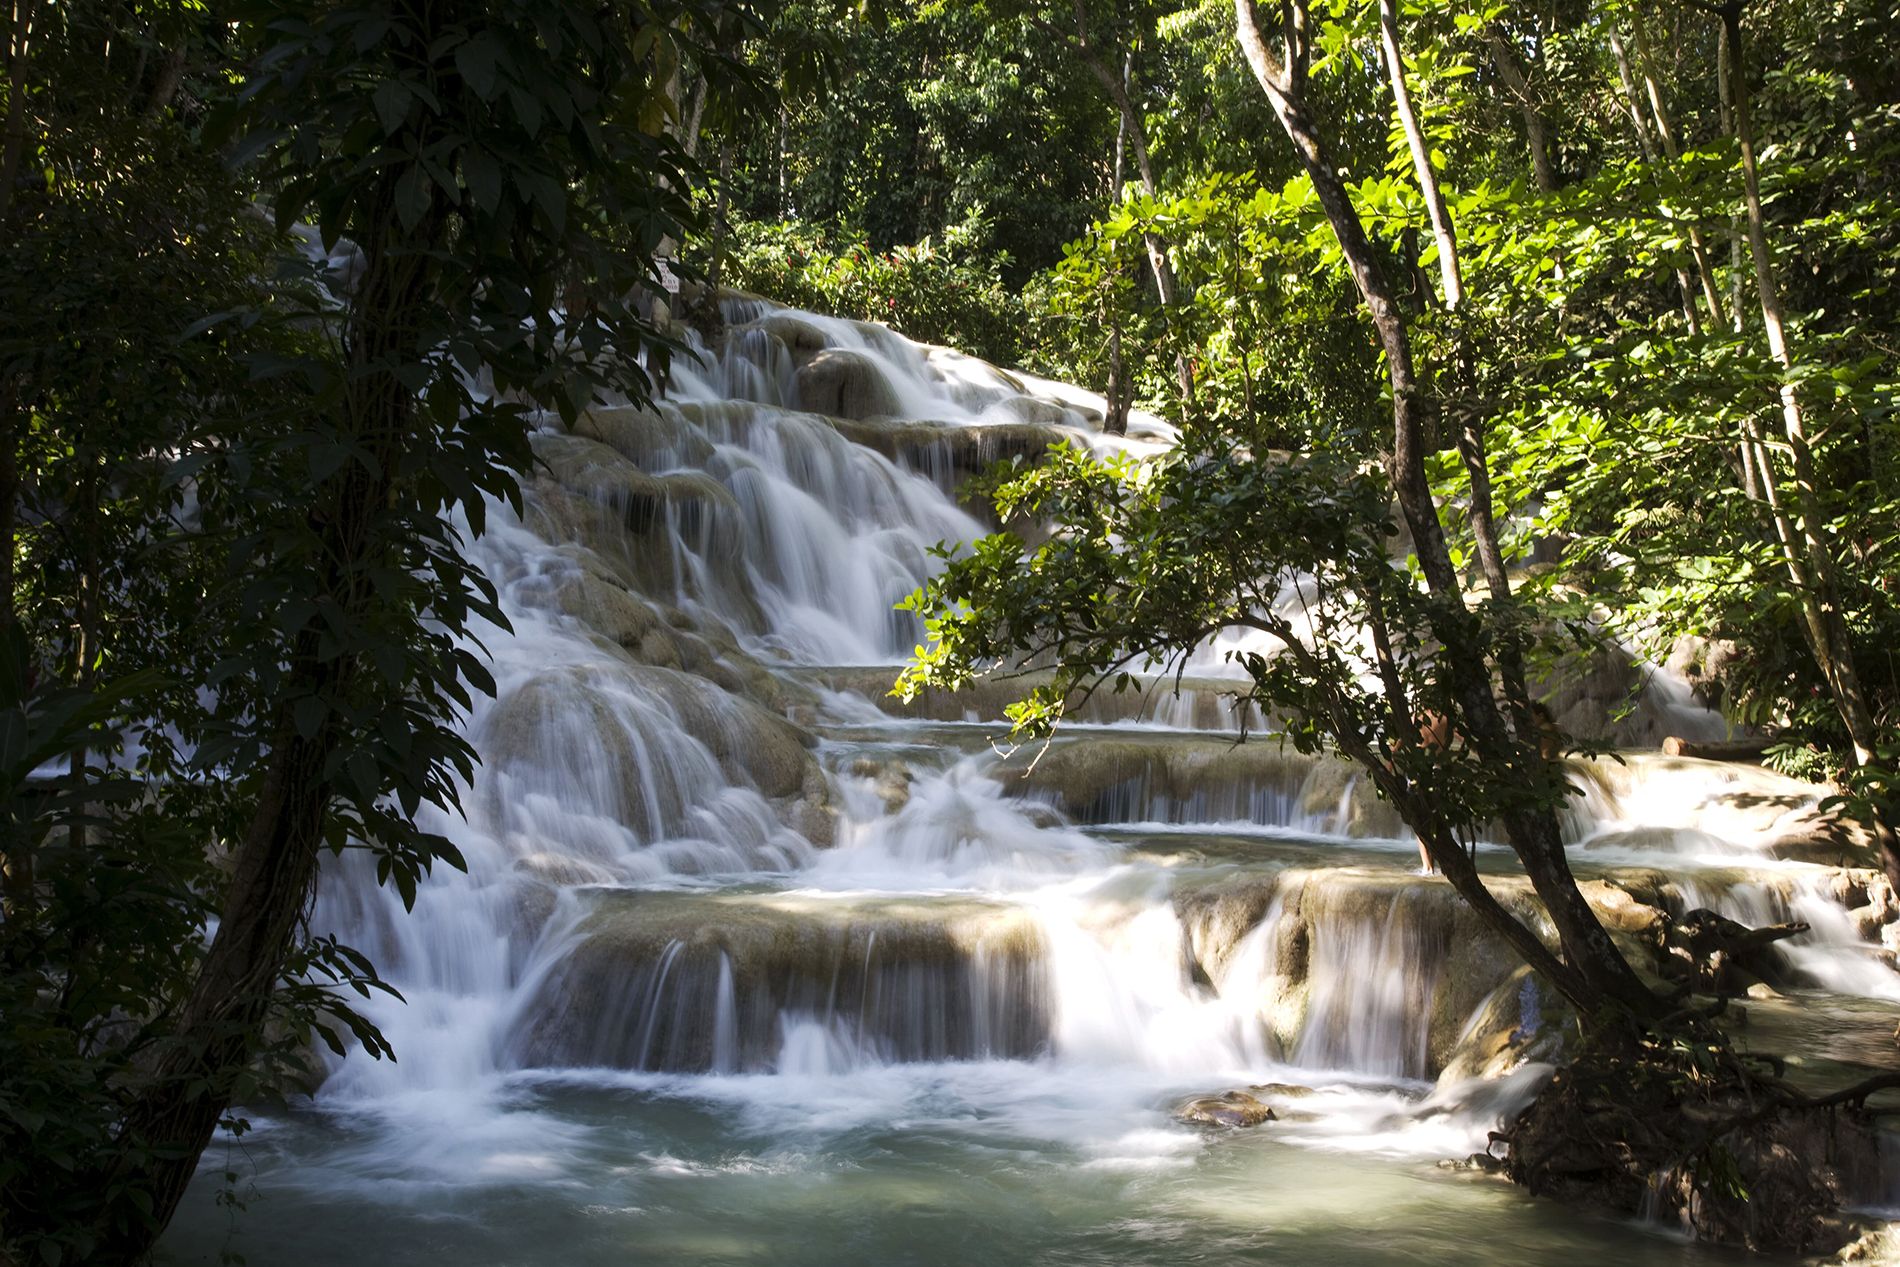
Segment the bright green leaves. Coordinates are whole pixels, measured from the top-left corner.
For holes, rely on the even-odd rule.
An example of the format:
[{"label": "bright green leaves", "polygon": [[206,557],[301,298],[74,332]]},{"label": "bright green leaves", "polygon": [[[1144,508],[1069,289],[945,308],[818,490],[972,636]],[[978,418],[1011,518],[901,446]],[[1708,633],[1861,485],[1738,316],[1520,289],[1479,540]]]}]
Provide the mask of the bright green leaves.
[{"label": "bright green leaves", "polygon": [[793,225],[738,221],[728,246],[722,274],[730,284],[792,305],[854,319],[883,322],[917,341],[948,345],[1003,366],[1018,363],[1023,355],[1026,317],[1021,301],[1005,289],[1000,279],[1009,259],[973,251],[967,232],[953,231],[941,241],[930,239],[879,251],[859,238],[840,238]]},{"label": "bright green leaves", "polygon": [[[1243,429],[1262,445],[1288,447],[1306,426],[1325,427],[1376,402],[1379,378],[1372,340],[1353,301],[1351,282],[1308,180],[1299,176],[1277,190],[1221,175],[1171,199],[1131,196],[1114,205],[1087,237],[1071,246],[1049,280],[1048,300],[1054,314],[1042,330],[1057,371],[1099,385],[1107,376],[1102,326],[1119,322],[1140,397],[1171,413],[1181,408],[1173,371],[1179,359],[1196,367],[1195,413]],[[1151,302],[1142,282],[1148,240],[1164,241],[1187,301],[1165,312]]]}]

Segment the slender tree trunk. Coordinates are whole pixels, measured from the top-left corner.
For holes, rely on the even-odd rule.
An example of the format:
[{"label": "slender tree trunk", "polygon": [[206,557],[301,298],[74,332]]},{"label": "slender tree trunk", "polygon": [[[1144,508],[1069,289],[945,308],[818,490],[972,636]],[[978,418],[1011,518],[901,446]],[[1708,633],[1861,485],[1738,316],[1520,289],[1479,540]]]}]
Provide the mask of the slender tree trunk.
[{"label": "slender tree trunk", "polygon": [[[1395,0],[1381,0],[1382,45],[1397,111],[1433,229],[1446,309],[1455,313],[1463,303],[1464,284],[1455,229],[1430,152],[1429,143],[1412,103],[1405,68]],[[1487,459],[1484,419],[1475,408],[1457,408],[1458,449],[1470,481],[1468,516],[1482,572],[1494,604],[1508,605],[1513,601],[1510,582],[1497,533]],[[1503,635],[1496,650],[1502,681],[1518,738],[1527,740],[1533,733],[1526,677],[1515,633]],[[1469,349],[1462,334],[1453,330],[1456,354],[1463,377],[1469,377]]]},{"label": "slender tree trunk", "polygon": [[11,0],[7,55],[7,111],[4,124],[0,124],[0,230],[6,231],[16,194],[25,147],[28,117],[27,74],[41,0]]},{"label": "slender tree trunk", "polygon": [[785,218],[788,214],[789,185],[788,170],[788,154],[789,108],[781,98],[778,115],[776,148],[777,160],[777,212],[780,218]]},{"label": "slender tree trunk", "polygon": [[1431,163],[1429,143],[1413,105],[1399,37],[1396,0],[1380,0],[1382,49],[1398,115],[1424,199],[1437,248],[1439,269],[1446,309],[1455,311],[1463,303],[1463,281],[1450,214]]},{"label": "slender tree trunk", "polygon": [[[1126,434],[1131,389],[1126,379],[1121,313],[1112,293],[1113,283],[1121,273],[1118,265],[1114,273],[1105,280],[1104,307],[1108,325],[1108,371],[1105,396],[1106,413],[1103,430],[1110,434]],[[1128,125],[1127,116],[1119,114],[1113,156],[1113,196],[1118,199],[1123,185]],[[1124,54],[1123,80],[1129,75],[1131,57]]]},{"label": "slender tree trunk", "polygon": [[[1801,547],[1810,585],[1802,597],[1819,635],[1816,648],[1820,668],[1851,739],[1857,764],[1865,765],[1875,759],[1876,727],[1872,710],[1861,684],[1839,595],[1832,541],[1821,500],[1804,410],[1793,382],[1785,378],[1779,390],[1785,435],[1789,444]],[[1794,364],[1787,338],[1773,261],[1766,236],[1747,87],[1740,4],[1732,4],[1721,10],[1729,47],[1730,92],[1743,169],[1747,231],[1769,352],[1785,371],[1792,372]]]},{"label": "slender tree trunk", "polygon": [[182,84],[187,64],[186,49],[182,45],[168,53],[160,66],[158,77],[148,98],[144,112],[147,122],[157,119],[171,103]]},{"label": "slender tree trunk", "polygon": [[[1123,50],[1119,75],[1103,57],[1101,47],[1092,39],[1083,0],[1074,0],[1072,31],[1066,32],[1043,19],[1031,19],[1037,28],[1071,46],[1084,66],[1098,80],[1116,108],[1121,132],[1118,147],[1124,142],[1132,152],[1143,191],[1150,199],[1158,196],[1158,186],[1147,141],[1145,123],[1132,97],[1132,51]],[[1154,233],[1143,233],[1145,247],[1158,298],[1165,312],[1174,309],[1180,303],[1179,288],[1164,242]],[[1195,395],[1192,368],[1183,354],[1175,355],[1177,386],[1185,403],[1191,405]]]},{"label": "slender tree trunk", "polygon": [[[1268,46],[1259,29],[1252,0],[1235,0],[1238,38],[1248,62],[1304,166],[1381,340],[1393,396],[1394,440],[1388,468],[1428,586],[1444,603],[1446,627],[1440,631],[1447,667],[1464,714],[1470,743],[1506,777],[1535,776],[1542,760],[1533,741],[1511,736],[1492,692],[1490,668],[1474,648],[1476,629],[1465,611],[1462,586],[1452,562],[1425,472],[1424,438],[1434,403],[1416,372],[1407,322],[1317,125],[1306,107],[1303,91],[1306,59],[1303,4],[1289,5],[1284,58]],[[1556,928],[1569,971],[1550,980],[1587,1016],[1607,997],[1642,1015],[1653,1011],[1656,1002],[1602,928],[1570,873],[1553,811],[1509,814],[1505,823],[1510,842]],[[1442,828],[1427,820],[1421,835],[1434,859],[1450,875],[1463,852]],[[1516,946],[1523,939],[1512,918],[1493,902],[1474,907]]]},{"label": "slender tree trunk", "polygon": [[[1731,284],[1729,308],[1733,331],[1739,335],[1744,330],[1743,275],[1743,217],[1732,213],[1729,220],[1730,270]],[[1726,22],[1719,25],[1718,58],[1718,82],[1720,119],[1725,135],[1736,136],[1730,67],[1732,58]]]},{"label": "slender tree trunk", "polygon": [[696,158],[708,95],[708,78],[701,73],[696,79],[686,117],[682,146],[688,158]]},{"label": "slender tree trunk", "polygon": [[16,377],[8,376],[0,385],[0,451],[0,595],[0,635],[6,634],[15,622],[15,559],[20,481],[19,458],[23,436],[20,424],[22,410],[19,398],[20,385]]},{"label": "slender tree trunk", "polygon": [[[1658,166],[1660,159],[1637,87],[1630,60],[1620,35],[1612,30],[1609,41],[1617,66],[1627,114],[1630,119],[1646,162],[1652,167]],[[1702,334],[1701,322],[1695,305],[1694,286],[1686,269],[1679,267],[1673,269],[1677,280],[1684,318],[1692,335]]]},{"label": "slender tree trunk", "polygon": [[[27,127],[26,76],[39,0],[11,0],[5,36],[6,114],[0,124],[0,234],[17,235],[13,214]],[[22,391],[19,376],[9,374],[0,384],[0,589],[0,637],[9,636],[15,624],[15,556],[20,488],[19,460],[24,436]],[[0,915],[15,919],[37,906],[32,854],[19,848],[0,847]]]},{"label": "slender tree trunk", "polygon": [[1548,193],[1555,191],[1556,183],[1550,155],[1549,125],[1535,102],[1528,76],[1502,34],[1494,27],[1489,34],[1494,64],[1501,78],[1517,101],[1526,130],[1527,146],[1532,165],[1534,182],[1539,192]]},{"label": "slender tree trunk", "polygon": [[[1632,7],[1632,30],[1636,63],[1644,82],[1648,102],[1656,124],[1656,130],[1664,151],[1671,163],[1679,162],[1681,154],[1680,143],[1663,94],[1654,72],[1653,59],[1645,31],[1640,5]],[[1712,323],[1719,328],[1728,321],[1705,239],[1699,226],[1692,223],[1688,227],[1688,235],[1702,295]]]}]

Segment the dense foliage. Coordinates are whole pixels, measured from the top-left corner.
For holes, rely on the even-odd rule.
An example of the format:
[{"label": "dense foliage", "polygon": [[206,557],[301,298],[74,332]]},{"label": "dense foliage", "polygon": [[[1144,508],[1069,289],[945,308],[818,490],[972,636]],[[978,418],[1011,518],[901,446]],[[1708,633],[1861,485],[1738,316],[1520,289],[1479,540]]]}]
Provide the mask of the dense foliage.
[{"label": "dense foliage", "polygon": [[0,965],[0,1259],[142,1261],[228,1106],[279,1087],[317,1038],[386,1056],[388,1045],[344,1000],[383,987],[368,959],[304,920],[321,855],[366,849],[407,902],[433,865],[461,865],[453,846],[414,823],[424,803],[451,808],[474,757],[455,725],[476,692],[492,689],[472,634],[478,621],[502,622],[491,585],[465,561],[462,534],[482,531],[485,504],[514,498],[539,409],[571,416],[604,387],[640,400],[671,343],[640,313],[652,259],[694,223],[696,170],[671,125],[683,64],[724,92],[747,80],[705,40],[753,22],[743,6],[682,2],[603,15],[584,5],[498,2],[443,5],[15,5],[8,28],[0,392],[6,426],[0,488],[10,600],[0,615],[0,780],[8,822]]},{"label": "dense foliage", "polygon": [[917,340],[951,346],[1000,364],[1018,364],[1026,353],[1024,304],[1000,282],[1008,257],[986,257],[971,250],[963,233],[952,229],[941,244],[929,239],[880,251],[860,237],[833,244],[830,236],[801,225],[735,221],[720,258],[720,279],[726,285],[809,310],[860,320],[884,322]]},{"label": "dense foliage", "polygon": [[[1437,384],[1448,419],[1429,470],[1440,497],[1465,498],[1470,469],[1453,447],[1452,417],[1482,415],[1504,552],[1520,565],[1540,559],[1532,590],[1550,619],[1589,622],[1654,657],[1684,659],[1705,699],[1778,739],[1770,757],[1788,769],[1882,788],[1881,760],[1862,775],[1827,663],[1849,659],[1889,749],[1900,699],[1892,648],[1900,615],[1892,266],[1896,257],[1894,68],[1866,51],[1895,14],[1891,5],[1750,5],[1741,14],[1740,104],[1722,20],[1691,5],[1567,6],[1535,15],[1500,6],[1413,4],[1402,12],[1411,92],[1458,238],[1466,294],[1454,317],[1443,313],[1433,228],[1384,79],[1377,5],[1318,4],[1309,96],[1341,156],[1351,199],[1412,312],[1424,353],[1446,360]],[[1382,411],[1379,350],[1309,179],[1261,127],[1262,105],[1232,45],[1232,14],[1214,4],[1184,7],[1120,33],[1153,89],[1143,111],[1159,189],[1129,184],[1024,292],[1027,365],[1105,389],[1125,359],[1124,390],[1165,413],[1256,447],[1306,452],[1356,433],[1363,458],[1380,452],[1376,430],[1360,424]],[[1766,248],[1787,349],[1784,359],[1765,337],[1737,131],[1741,106],[1750,113]],[[1150,243],[1163,242],[1180,294],[1165,304],[1145,263]],[[1811,633],[1817,604],[1842,618],[1841,648],[1819,656]],[[1797,393],[1806,431],[1799,445],[1783,436],[1781,385]],[[1782,536],[1806,522],[1820,541],[1791,562]],[[1052,27],[1070,20],[1066,5],[1017,9]],[[1182,135],[1191,108],[1206,126]]]}]

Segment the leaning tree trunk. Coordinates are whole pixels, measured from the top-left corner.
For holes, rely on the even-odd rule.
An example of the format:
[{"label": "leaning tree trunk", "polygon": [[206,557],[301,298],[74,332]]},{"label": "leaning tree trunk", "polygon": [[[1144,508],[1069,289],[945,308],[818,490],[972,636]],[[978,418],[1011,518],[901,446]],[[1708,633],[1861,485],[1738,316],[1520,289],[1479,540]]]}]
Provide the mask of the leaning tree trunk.
[{"label": "leaning tree trunk", "polygon": [[[254,1050],[312,892],[331,800],[329,762],[342,737],[339,708],[359,674],[352,657],[321,654],[315,630],[297,637],[280,694],[287,701],[311,696],[331,706],[310,734],[294,725],[288,705],[280,709],[259,801],[237,851],[218,930],[176,1024],[174,1042],[122,1123],[123,1156],[143,1156],[140,1173],[110,1176],[151,1194],[148,1218],[126,1218],[107,1232],[100,1262],[141,1262],[173,1214]],[[345,463],[316,493],[312,518],[319,534],[320,591],[334,598],[346,619],[362,614],[375,598],[367,574],[388,545],[376,523],[386,512],[415,411],[414,397],[384,367],[413,355],[414,313],[432,281],[434,251],[446,224],[439,190],[414,231],[398,233],[394,176],[378,188],[378,211],[365,221],[382,227],[362,242],[365,270],[352,301],[344,427],[373,461]]]},{"label": "leaning tree trunk", "polygon": [[[1265,44],[1250,0],[1235,0],[1238,38],[1249,63],[1309,177],[1378,334],[1385,357],[1393,397],[1394,437],[1387,467],[1429,588],[1444,604],[1444,627],[1438,631],[1451,679],[1474,749],[1504,777],[1535,775],[1541,758],[1533,736],[1512,736],[1492,692],[1492,668],[1478,648],[1479,629],[1465,611],[1462,585],[1453,565],[1425,471],[1425,437],[1437,403],[1417,372],[1407,321],[1302,93],[1305,72],[1304,7],[1291,5],[1285,61]],[[1505,819],[1510,842],[1553,922],[1570,972],[1551,981],[1587,1016],[1608,998],[1641,1015],[1653,1011],[1656,1000],[1619,952],[1584,899],[1568,866],[1555,814],[1547,809],[1517,811]],[[1456,866],[1457,845],[1444,832],[1423,835],[1435,862]],[[1499,908],[1492,902],[1476,909],[1517,944],[1520,936],[1497,923]]]}]

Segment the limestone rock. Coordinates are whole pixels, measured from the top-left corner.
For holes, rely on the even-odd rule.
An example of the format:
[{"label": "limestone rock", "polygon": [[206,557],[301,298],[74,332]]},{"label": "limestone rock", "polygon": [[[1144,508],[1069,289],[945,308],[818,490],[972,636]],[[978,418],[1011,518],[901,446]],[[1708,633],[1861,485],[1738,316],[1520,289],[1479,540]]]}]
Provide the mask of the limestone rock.
[{"label": "limestone rock", "polygon": [[832,340],[819,326],[789,312],[780,311],[769,314],[757,320],[756,326],[779,339],[798,361],[803,361],[828,348]]},{"label": "limestone rock", "polygon": [[914,775],[908,764],[900,760],[880,761],[867,757],[860,757],[853,761],[848,772],[855,777],[869,781],[886,814],[896,814],[909,803]]},{"label": "limestone rock", "polygon": [[1175,1109],[1174,1118],[1192,1124],[1228,1128],[1246,1128],[1277,1119],[1272,1108],[1248,1092],[1231,1090],[1214,1096],[1197,1097],[1184,1102]]},{"label": "limestone rock", "polygon": [[694,433],[677,410],[597,407],[577,418],[571,434],[605,444],[647,471],[702,466],[712,455],[712,445],[701,435]]},{"label": "limestone rock", "polygon": [[840,348],[824,348],[798,370],[794,386],[800,407],[819,413],[846,419],[864,419],[895,414],[900,410],[897,395],[875,362],[864,354]]},{"label": "limestone rock", "polygon": [[816,898],[799,895],[597,889],[579,895],[588,908],[559,961],[536,989],[511,1030],[522,1063],[687,1071],[772,1069],[787,1041],[781,1018],[788,1012],[814,1018],[806,1038],[820,1057],[836,1044],[855,1043],[888,1059],[912,1061],[1033,1056],[1048,1043],[1052,1014],[1040,927],[1024,909],[967,898]]}]

